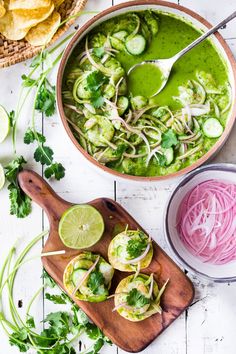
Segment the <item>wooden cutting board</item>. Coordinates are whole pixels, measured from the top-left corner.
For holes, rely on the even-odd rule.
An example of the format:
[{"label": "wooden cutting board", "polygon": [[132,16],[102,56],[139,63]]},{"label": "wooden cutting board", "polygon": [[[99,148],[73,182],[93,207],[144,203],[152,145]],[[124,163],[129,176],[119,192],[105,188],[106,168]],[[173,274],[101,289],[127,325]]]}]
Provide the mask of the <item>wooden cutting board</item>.
[{"label": "wooden cutting board", "polygon": [[[162,314],[156,314],[143,321],[134,323],[123,318],[116,312],[111,312],[114,305],[114,299],[110,299],[104,302],[98,303],[92,303],[80,301],[76,301],[93,322],[118,346],[124,350],[130,352],[139,352],[149,345],[162,332],[189,306],[192,301],[194,293],[193,285],[187,277],[182,271],[162,249],[153,241],[154,253],[153,259],[149,267],[141,272],[148,274],[153,273],[160,288],[169,277],[170,280],[162,298],[161,305],[163,310]],[[45,269],[58,284],[61,288],[65,290],[63,284],[63,273],[66,266],[73,257],[80,253],[80,251],[66,248],[59,238],[58,231],[58,223],[63,212],[73,204],[66,201],[59,197],[43,179],[37,173],[27,170],[20,172],[18,177],[19,183],[24,192],[43,208],[47,214],[50,225],[50,234],[42,252],[47,252],[65,249],[66,251],[65,255],[45,257],[42,260]],[[96,208],[103,216],[105,224],[105,231],[101,240],[94,246],[88,249],[93,252],[101,254],[107,261],[107,254],[108,246],[112,238],[118,233],[125,229],[127,223],[130,229],[140,229],[145,232],[139,224],[116,202],[107,198],[99,198],[88,203]],[[110,293],[113,293],[121,279],[129,275],[130,273],[115,271]]]}]

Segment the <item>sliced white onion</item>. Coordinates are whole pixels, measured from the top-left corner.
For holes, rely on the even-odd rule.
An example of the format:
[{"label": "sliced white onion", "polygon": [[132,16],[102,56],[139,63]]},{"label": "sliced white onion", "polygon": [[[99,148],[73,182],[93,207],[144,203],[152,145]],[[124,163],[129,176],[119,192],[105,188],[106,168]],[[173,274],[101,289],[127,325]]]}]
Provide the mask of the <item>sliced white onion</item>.
[{"label": "sliced white onion", "polygon": [[94,264],[92,265],[81,279],[75,288],[72,294],[74,296],[76,292],[77,292],[79,288],[82,284],[87,278],[89,275],[95,268],[100,258],[100,255],[99,255],[96,260]]},{"label": "sliced white onion", "polygon": [[41,253],[41,257],[53,256],[65,254],[67,252],[64,250],[58,250],[60,251],[55,251],[43,253]]},{"label": "sliced white onion", "polygon": [[117,310],[122,307],[126,307],[126,305],[127,307],[126,302],[122,302],[124,303],[121,303],[113,308],[112,311],[113,312]]},{"label": "sliced white onion", "polygon": [[189,107],[190,111],[192,116],[199,116],[207,114],[210,112],[210,106],[209,102],[206,104],[191,104]]},{"label": "sliced white onion", "polygon": [[154,280],[153,273],[149,276],[151,277],[151,281],[149,290],[148,297],[150,299],[152,295],[153,291],[154,284]]}]

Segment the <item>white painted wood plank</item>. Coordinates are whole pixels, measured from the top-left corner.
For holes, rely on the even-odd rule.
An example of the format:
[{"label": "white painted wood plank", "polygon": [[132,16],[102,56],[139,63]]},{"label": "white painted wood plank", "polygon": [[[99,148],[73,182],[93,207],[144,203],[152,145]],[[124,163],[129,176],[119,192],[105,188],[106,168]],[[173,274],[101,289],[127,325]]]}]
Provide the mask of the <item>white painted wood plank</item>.
[{"label": "white painted wood plank", "polygon": [[[222,354],[224,353],[231,354],[235,353],[234,344],[234,333],[232,324],[235,320],[235,316],[236,308],[234,299],[236,287],[235,284],[217,284],[204,282],[193,276],[191,276],[195,286],[196,292],[195,300],[197,303],[190,307],[188,311],[187,323],[187,354],[194,354],[202,353],[207,354]],[[226,1],[223,6],[219,6],[221,2],[211,1],[195,0],[190,2],[186,0],[180,0],[180,4],[195,10],[212,23],[216,23],[235,10],[235,1]],[[234,126],[232,133],[221,151],[214,160],[214,162],[229,162],[236,163],[235,150],[235,143],[236,131]],[[228,27],[220,32],[226,38],[230,38],[235,37],[235,21],[226,26]],[[235,55],[236,40],[227,40],[228,45],[230,46]]]},{"label": "white painted wood plank", "polygon": [[[8,191],[6,187],[0,193],[0,242],[1,246],[0,251],[0,269],[3,264],[5,258],[11,248],[18,238],[17,246],[17,250],[22,250],[30,241],[36,235],[41,232],[42,224],[41,218],[42,214],[39,206],[33,205],[33,210],[30,216],[24,219],[18,219],[14,216],[9,216],[9,206]],[[18,301],[22,300],[23,307],[19,310],[20,314],[24,317],[25,310],[28,302],[36,291],[42,284],[40,277],[42,273],[42,269],[40,259],[30,264],[29,264],[19,271],[17,278],[15,290],[15,304],[18,305]],[[25,64],[22,63],[6,69],[1,69],[0,74],[0,104],[4,105],[9,111],[15,108],[21,81],[20,78],[25,71]],[[23,133],[26,128],[32,105],[31,101],[25,106],[19,126],[17,150],[17,154],[21,154],[27,159],[31,156],[31,152],[28,146],[23,144]],[[2,145],[1,143],[0,161],[3,165],[7,164],[13,157],[12,145],[10,135]],[[1,351],[9,354],[18,353],[20,351],[9,345],[8,340],[0,326]],[[43,319],[43,304],[42,297],[37,300],[37,306],[33,308],[32,314],[40,321]],[[28,166],[34,169],[40,173],[41,168],[30,160]],[[34,249],[31,254],[35,255],[40,253],[40,242]],[[29,271],[33,266],[34,272]],[[5,310],[8,307],[4,306]]]},{"label": "white painted wood plank", "polygon": [[[222,2],[218,0],[190,0],[192,1],[186,0],[179,0],[180,5],[185,6],[198,13],[213,25],[218,23],[229,15],[234,12],[236,7],[235,0],[228,0]],[[234,20],[228,23],[224,29],[220,30],[220,32],[224,38],[236,38],[236,20]]]},{"label": "white painted wood plank", "polygon": [[[170,193],[176,182],[177,181],[170,181],[159,183],[136,183],[134,184],[117,181],[116,186],[116,193],[117,201],[131,213],[131,214],[161,247],[168,252],[163,235],[163,222],[165,206]],[[182,354],[186,352],[185,333],[185,314],[183,314],[166,330],[145,350],[141,353],[149,354],[153,354],[157,352],[161,354]],[[115,0],[114,4],[120,3],[123,1]],[[125,353],[125,352],[119,349],[119,353]],[[172,2],[177,3],[177,0]]]},{"label": "white painted wood plank", "polygon": [[[114,183],[113,179],[105,177],[97,172],[97,170],[91,168],[91,166],[87,161],[80,153],[70,140],[65,131],[59,118],[59,114],[56,114],[52,117],[44,119],[44,131],[48,141],[55,152],[55,161],[59,161],[66,167],[66,176],[59,182],[50,181],[50,183],[57,193],[63,198],[74,203],[85,203],[88,201],[101,197],[105,197],[114,198]],[[88,2],[85,11],[101,11],[111,5],[112,5],[112,1],[94,0]],[[116,346],[105,345],[102,350],[102,354],[115,354],[117,351]],[[55,305],[51,304],[49,301],[45,300],[44,305],[45,314],[55,310]],[[81,16],[76,22],[81,27],[92,15]],[[84,336],[82,338],[82,348],[87,348],[91,345],[91,341]],[[56,78],[57,70],[53,70],[51,77],[51,81],[55,84]],[[47,219],[44,213],[45,226],[47,224]],[[78,351],[78,346],[76,348]]]}]

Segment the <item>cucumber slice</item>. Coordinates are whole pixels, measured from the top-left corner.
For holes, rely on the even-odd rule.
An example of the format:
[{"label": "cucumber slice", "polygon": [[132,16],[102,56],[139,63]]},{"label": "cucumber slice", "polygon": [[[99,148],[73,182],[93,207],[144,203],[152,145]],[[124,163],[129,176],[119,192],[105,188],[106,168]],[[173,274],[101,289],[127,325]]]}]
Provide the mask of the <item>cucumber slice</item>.
[{"label": "cucumber slice", "polygon": [[120,96],[117,101],[118,112],[121,116],[125,113],[129,106],[129,102],[128,98],[124,96]]},{"label": "cucumber slice", "polygon": [[203,127],[203,131],[205,135],[206,136],[210,138],[217,138],[221,136],[223,132],[224,128],[223,127],[219,121],[218,119],[214,118],[209,118],[204,122]]},{"label": "cucumber slice", "polygon": [[166,159],[166,164],[165,162],[166,166],[167,166],[171,164],[174,158],[174,152],[173,148],[166,148],[168,149],[163,149],[163,153]]},{"label": "cucumber slice", "polygon": [[72,275],[72,280],[75,286],[77,286],[77,285],[81,280],[83,277],[87,272],[87,270],[79,269],[77,270],[75,270]]},{"label": "cucumber slice", "polygon": [[143,53],[145,49],[146,45],[146,40],[142,35],[138,34],[132,37],[127,39],[125,43],[126,48],[129,53],[133,55],[139,55]]},{"label": "cucumber slice", "polygon": [[120,30],[122,31],[119,31],[115,33],[112,34],[112,37],[114,37],[120,40],[120,41],[124,41],[125,39],[128,35],[128,33],[124,30]]}]

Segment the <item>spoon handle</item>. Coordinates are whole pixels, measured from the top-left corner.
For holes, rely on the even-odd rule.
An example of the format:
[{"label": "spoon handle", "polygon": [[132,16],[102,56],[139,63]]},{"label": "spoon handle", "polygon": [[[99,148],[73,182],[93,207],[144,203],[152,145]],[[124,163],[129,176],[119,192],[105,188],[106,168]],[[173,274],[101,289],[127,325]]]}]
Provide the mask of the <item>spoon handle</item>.
[{"label": "spoon handle", "polygon": [[230,21],[236,17],[236,11],[235,11],[225,19],[218,24],[213,27],[208,31],[202,35],[189,45],[178,53],[173,57],[174,61],[178,60],[181,57],[186,53],[196,46],[212,34],[214,33],[223,26]]}]

